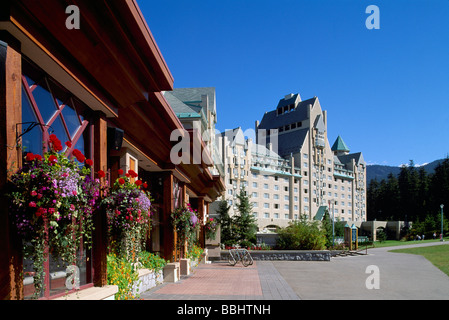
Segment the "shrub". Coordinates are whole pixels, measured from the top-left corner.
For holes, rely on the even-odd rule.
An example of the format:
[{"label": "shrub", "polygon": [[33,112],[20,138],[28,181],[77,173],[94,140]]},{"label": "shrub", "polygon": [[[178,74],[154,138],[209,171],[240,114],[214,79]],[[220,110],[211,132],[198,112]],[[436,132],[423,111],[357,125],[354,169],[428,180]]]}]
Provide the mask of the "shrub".
[{"label": "shrub", "polygon": [[277,241],[277,246],[279,249],[296,250],[321,250],[325,249],[326,237],[320,229],[317,221],[309,222],[304,219],[300,220],[291,222],[286,228],[283,228],[278,231],[279,237]]},{"label": "shrub", "polygon": [[147,269],[152,270],[156,273],[164,268],[167,263],[164,259],[152,253],[146,251],[142,251],[139,255],[139,262],[141,263],[142,267]]}]

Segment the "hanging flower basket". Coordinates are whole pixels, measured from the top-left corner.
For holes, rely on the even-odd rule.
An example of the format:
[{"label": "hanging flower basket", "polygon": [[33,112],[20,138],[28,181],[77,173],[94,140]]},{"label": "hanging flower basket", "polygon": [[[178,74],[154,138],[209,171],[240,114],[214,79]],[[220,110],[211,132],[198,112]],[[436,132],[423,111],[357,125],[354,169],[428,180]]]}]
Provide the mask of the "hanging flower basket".
[{"label": "hanging flower basket", "polygon": [[[22,241],[24,258],[33,260],[34,273],[34,298],[38,298],[44,289],[44,262],[48,260],[50,253],[68,265],[74,264],[76,260],[76,253],[82,242],[90,248],[93,228],[92,214],[97,206],[100,189],[100,180],[90,178],[90,168],[93,164],[92,160],[86,158],[80,151],[75,149],[72,153],[76,159],[69,159],[66,154],[59,139],[52,133],[49,140],[49,151],[42,156],[37,154],[28,153],[25,158],[23,167],[11,176],[9,190],[10,206],[9,211],[11,221]],[[66,142],[67,149],[71,147],[70,142]]]},{"label": "hanging flower basket", "polygon": [[187,245],[187,249],[193,246],[196,238],[196,235],[199,229],[200,225],[197,211],[191,208],[190,204],[188,204],[184,207],[180,207],[174,210],[171,214],[171,218],[172,224],[177,234],[177,249],[181,251],[185,255],[185,245]]},{"label": "hanging flower basket", "polygon": [[205,224],[205,230],[206,238],[208,239],[215,240],[216,236],[217,226],[217,222],[215,219],[211,218],[208,218]]},{"label": "hanging flower basket", "polygon": [[123,170],[119,169],[118,172],[120,176],[115,182],[109,191],[107,196],[102,201],[107,213],[110,242],[112,245],[111,250],[130,261],[135,261],[142,250],[149,232],[152,214],[150,193],[145,189],[149,186],[138,179],[133,183],[130,178],[138,178],[137,173],[130,169],[123,177]]}]

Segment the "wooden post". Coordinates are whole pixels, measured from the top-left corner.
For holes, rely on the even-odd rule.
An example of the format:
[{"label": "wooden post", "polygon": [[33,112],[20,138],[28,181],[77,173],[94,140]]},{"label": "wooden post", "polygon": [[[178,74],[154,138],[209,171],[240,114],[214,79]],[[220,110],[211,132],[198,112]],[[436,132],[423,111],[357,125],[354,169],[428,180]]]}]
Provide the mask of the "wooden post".
[{"label": "wooden post", "polygon": [[[107,219],[105,209],[100,209],[94,213],[94,224],[95,228],[93,232],[93,267],[94,271],[93,280],[95,286],[103,286],[107,285],[107,245],[108,241],[107,236]],[[95,178],[95,173],[99,170],[107,171],[107,123],[103,114],[97,113],[93,121],[93,152],[94,164],[93,169]]]},{"label": "wooden post", "polygon": [[6,191],[6,186],[8,178],[22,165],[21,148],[16,145],[17,131],[21,132],[21,126],[17,124],[22,123],[21,80],[21,60],[20,45],[17,40],[4,31],[0,33],[0,142],[1,146],[0,159],[0,207],[3,208],[0,212],[0,299],[3,300],[23,299],[23,288],[22,273],[23,269],[20,242],[16,235],[10,229],[10,224],[8,216],[8,202],[4,195]]},{"label": "wooden post", "polygon": [[199,245],[200,243],[201,248],[205,249],[205,228],[203,224],[204,223],[205,211],[205,204],[204,197],[198,197],[197,207],[198,207],[198,217],[200,224]]},{"label": "wooden post", "polygon": [[161,208],[162,214],[161,218],[162,246],[162,254],[163,258],[172,262],[175,260],[175,253],[174,232],[173,228],[171,224],[171,220],[170,216],[174,209],[173,188],[173,176],[172,172],[166,172],[162,175],[163,193],[163,200]]}]

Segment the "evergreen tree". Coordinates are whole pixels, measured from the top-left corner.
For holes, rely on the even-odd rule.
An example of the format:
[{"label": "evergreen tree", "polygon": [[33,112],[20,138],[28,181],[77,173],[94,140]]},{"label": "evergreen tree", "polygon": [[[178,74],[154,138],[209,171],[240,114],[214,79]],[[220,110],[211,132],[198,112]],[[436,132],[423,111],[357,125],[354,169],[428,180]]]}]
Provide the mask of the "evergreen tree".
[{"label": "evergreen tree", "polygon": [[233,223],[233,219],[229,215],[229,211],[230,207],[227,202],[227,201],[223,199],[219,203],[217,211],[219,215],[219,221],[221,228],[220,235],[221,239],[221,243],[227,245],[232,245],[235,241],[235,228]]},{"label": "evergreen tree", "polygon": [[249,198],[244,187],[237,196],[239,201],[237,206],[238,210],[238,214],[234,216],[234,223],[236,227],[236,231],[237,233],[236,238],[239,244],[243,246],[248,246],[256,243],[256,237],[257,227],[256,220],[252,213],[252,205],[249,201]]}]

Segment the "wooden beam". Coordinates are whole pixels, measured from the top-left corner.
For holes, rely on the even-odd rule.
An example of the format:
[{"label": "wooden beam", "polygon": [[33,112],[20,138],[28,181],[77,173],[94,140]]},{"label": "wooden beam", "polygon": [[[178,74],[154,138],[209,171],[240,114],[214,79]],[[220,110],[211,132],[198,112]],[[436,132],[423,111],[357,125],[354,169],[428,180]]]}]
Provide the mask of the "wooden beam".
[{"label": "wooden beam", "polygon": [[[5,209],[0,211],[0,299],[5,300],[23,299],[23,284],[22,275],[23,271],[21,251],[21,243],[16,234],[12,233],[9,227],[10,224],[8,216],[8,199],[4,196],[6,192],[6,186],[8,179],[22,164],[21,148],[18,148],[16,130],[21,131],[21,126],[15,126],[22,122],[21,85],[21,59],[20,48],[14,48],[6,42],[0,42],[0,142],[1,146],[0,159],[0,207]],[[8,41],[9,36],[1,32],[0,40]]]}]

